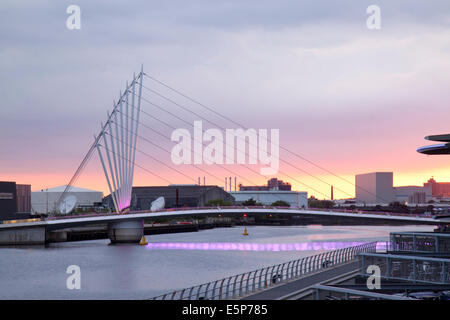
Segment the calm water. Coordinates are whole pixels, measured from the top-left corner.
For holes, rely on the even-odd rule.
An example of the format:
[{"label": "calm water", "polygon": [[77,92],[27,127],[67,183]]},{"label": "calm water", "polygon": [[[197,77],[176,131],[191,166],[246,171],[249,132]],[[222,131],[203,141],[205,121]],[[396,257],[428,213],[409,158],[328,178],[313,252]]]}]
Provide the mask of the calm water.
[{"label": "calm water", "polygon": [[[310,255],[320,251],[275,251],[156,249],[134,245],[109,246],[109,239],[53,244],[47,247],[19,248],[0,248],[0,299],[145,299],[177,289],[187,287]],[[409,226],[397,227],[375,226],[301,226],[279,227],[254,226],[248,227],[249,237],[242,236],[243,227],[213,229],[197,232],[160,235],[153,235],[147,240],[152,243],[241,243],[274,244],[289,244],[311,242],[336,243],[362,241],[387,241],[390,231],[432,231],[434,227],[428,226]],[[70,265],[78,265],[81,269],[81,290],[67,290],[66,285],[66,268]]]}]

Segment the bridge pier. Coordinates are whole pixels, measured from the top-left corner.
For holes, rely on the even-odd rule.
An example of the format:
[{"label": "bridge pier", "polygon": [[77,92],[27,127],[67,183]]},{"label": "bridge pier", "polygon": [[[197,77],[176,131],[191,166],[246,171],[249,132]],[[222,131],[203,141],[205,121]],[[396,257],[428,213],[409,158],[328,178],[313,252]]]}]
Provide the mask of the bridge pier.
[{"label": "bridge pier", "polygon": [[40,227],[17,228],[0,228],[0,245],[44,245],[46,240],[46,230],[45,226],[38,226]]},{"label": "bridge pier", "polygon": [[108,236],[112,244],[119,243],[139,243],[141,239],[144,234],[144,220],[133,220],[131,221],[126,221],[112,222],[108,224]]}]

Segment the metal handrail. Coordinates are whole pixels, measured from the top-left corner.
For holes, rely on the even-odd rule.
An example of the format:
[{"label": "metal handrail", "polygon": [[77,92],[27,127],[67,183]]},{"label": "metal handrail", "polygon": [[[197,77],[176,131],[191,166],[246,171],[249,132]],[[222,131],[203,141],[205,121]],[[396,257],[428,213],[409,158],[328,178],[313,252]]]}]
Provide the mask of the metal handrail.
[{"label": "metal handrail", "polygon": [[324,285],[314,285],[312,289],[315,289],[315,298],[320,300],[320,292],[322,291],[328,293],[333,293],[344,294],[344,299],[348,299],[350,294],[357,297],[362,297],[374,299],[391,300],[418,300],[414,298],[399,296],[379,293],[357,290],[353,289],[336,287]]},{"label": "metal handrail", "polygon": [[283,263],[262,268],[202,284],[188,288],[175,291],[151,298],[155,300],[173,299],[190,300],[206,299],[211,300],[230,299],[240,297],[247,294],[261,290],[282,282],[301,277],[308,274],[356,259],[356,254],[361,253],[375,252],[377,241],[360,245],[322,253]]},{"label": "metal handrail", "polygon": [[387,279],[405,280],[414,282],[415,283],[433,283],[446,284],[450,283],[450,259],[418,256],[387,254],[365,253],[360,253],[360,271],[361,275],[368,275],[365,269],[368,265],[376,265],[380,267],[381,277]]}]

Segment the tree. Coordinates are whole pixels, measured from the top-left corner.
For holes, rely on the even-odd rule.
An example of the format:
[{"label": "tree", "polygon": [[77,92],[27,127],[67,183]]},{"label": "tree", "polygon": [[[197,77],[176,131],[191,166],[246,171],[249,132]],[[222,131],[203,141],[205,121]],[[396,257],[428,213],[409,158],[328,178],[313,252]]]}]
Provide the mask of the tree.
[{"label": "tree", "polygon": [[228,201],[221,199],[212,199],[214,200],[210,200],[204,204],[208,207],[219,206],[230,206],[233,204],[229,201]]},{"label": "tree", "polygon": [[329,209],[333,207],[334,206],[334,202],[329,200],[319,200],[313,197],[310,197],[308,200],[308,206],[312,208],[322,208]]},{"label": "tree", "polygon": [[263,204],[257,202],[252,198],[249,199],[243,202],[242,203],[243,206],[262,206]]},{"label": "tree", "polygon": [[288,202],[281,200],[279,200],[274,202],[270,205],[272,206],[279,207],[290,207],[290,204]]}]

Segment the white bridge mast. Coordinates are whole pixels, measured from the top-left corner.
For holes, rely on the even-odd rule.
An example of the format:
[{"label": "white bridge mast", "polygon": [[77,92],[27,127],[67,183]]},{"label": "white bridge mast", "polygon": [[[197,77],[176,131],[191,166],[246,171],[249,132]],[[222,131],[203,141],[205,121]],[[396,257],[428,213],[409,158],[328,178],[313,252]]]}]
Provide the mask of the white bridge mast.
[{"label": "white bridge mast", "polygon": [[[141,72],[136,76],[135,74],[131,85],[127,83],[125,92],[120,94],[119,102],[115,103],[111,114],[108,113],[108,119],[105,125],[102,124],[102,129],[99,135],[95,139],[95,143],[100,159],[110,192],[111,199],[118,214],[130,208],[134,168],[135,156],[142,90],[143,72],[143,67],[141,67]],[[138,92],[136,95],[136,85],[138,85]],[[109,144],[107,137],[109,135]],[[106,164],[105,159],[104,155],[106,155]]]}]

